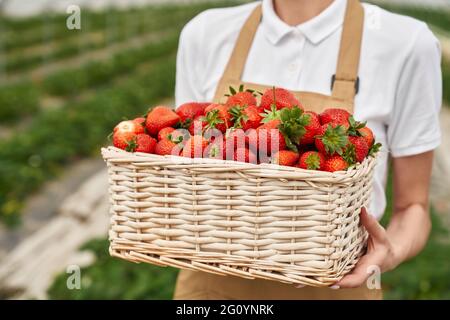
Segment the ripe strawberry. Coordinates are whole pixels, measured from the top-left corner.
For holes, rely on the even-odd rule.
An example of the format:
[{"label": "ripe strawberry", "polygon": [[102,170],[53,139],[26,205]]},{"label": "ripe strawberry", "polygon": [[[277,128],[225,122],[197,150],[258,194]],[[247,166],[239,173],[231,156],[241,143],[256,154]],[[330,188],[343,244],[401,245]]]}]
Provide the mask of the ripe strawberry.
[{"label": "ripe strawberry", "polygon": [[271,162],[279,165],[290,166],[295,166],[297,162],[299,159],[299,155],[297,152],[289,150],[281,150],[275,154],[272,158]]},{"label": "ripe strawberry", "polygon": [[298,165],[299,167],[303,169],[314,170],[322,170],[326,159],[324,155],[323,154],[316,151],[307,151],[301,155]]},{"label": "ripe strawberry", "polygon": [[257,162],[257,156],[251,151],[247,148],[237,148],[234,152],[234,161],[244,162],[256,164]]},{"label": "ripe strawberry", "polygon": [[140,134],[138,134],[135,138],[130,141],[127,146],[126,151],[133,152],[137,152],[152,153],[154,152],[157,141],[152,137],[144,133]]},{"label": "ripe strawberry", "polygon": [[281,123],[281,120],[277,119],[275,119],[265,123],[257,128],[257,129],[261,128],[270,129],[278,129]]},{"label": "ripe strawberry", "polygon": [[349,144],[346,148],[352,148],[351,153],[353,160],[353,162],[359,162],[361,163],[369,153],[369,147],[365,138],[364,137],[354,136],[348,136]]},{"label": "ripe strawberry", "polygon": [[[211,104],[212,103],[210,103],[189,102],[181,105],[177,108],[176,112],[180,118],[180,121],[184,123],[185,124],[189,124],[198,116],[202,115],[204,112],[205,108]],[[189,123],[186,122],[188,121]]]},{"label": "ripe strawberry", "polygon": [[314,112],[310,111],[307,111],[303,114],[308,115],[309,119],[309,123],[305,126],[305,132],[300,140],[300,144],[302,145],[307,144],[313,144],[316,136],[320,129],[321,124],[320,126],[319,116]]},{"label": "ripe strawberry", "polygon": [[332,155],[336,153],[341,155],[348,142],[348,136],[345,128],[341,125],[329,123],[321,126],[315,139],[315,145],[318,151],[323,154]]},{"label": "ripe strawberry", "polygon": [[169,134],[170,134],[176,129],[172,127],[165,127],[158,132],[158,137],[157,135],[158,141],[163,139],[167,139]]},{"label": "ripe strawberry", "polygon": [[185,157],[197,158],[201,158],[203,157],[203,153],[209,142],[202,136],[200,135],[194,135],[188,140],[187,141],[183,148],[181,155]]},{"label": "ripe strawberry", "polygon": [[256,130],[249,132],[248,137],[248,141],[249,145],[252,150],[258,150],[260,155],[265,154],[268,156],[277,151],[286,149],[286,145],[285,138],[277,127],[281,124],[279,120],[274,120],[272,121],[260,126]]},{"label": "ripe strawberry", "polygon": [[171,127],[175,125],[179,122],[180,118],[174,111],[167,107],[161,106],[157,106],[150,111],[147,116],[146,122],[146,126],[149,134],[155,137],[161,129],[165,127]]},{"label": "ripe strawberry", "polygon": [[132,120],[132,121],[136,123],[142,127],[142,132],[144,132],[145,126],[146,118],[142,117],[139,117]]},{"label": "ripe strawberry", "polygon": [[226,145],[223,139],[216,139],[214,142],[209,144],[205,149],[204,153],[206,158],[218,159],[222,160],[225,159],[232,160],[231,151],[229,156],[227,157]]},{"label": "ripe strawberry", "polygon": [[339,124],[347,128],[349,127],[349,118],[351,115],[349,112],[343,109],[334,108],[330,108],[325,110],[319,115],[320,122],[322,125],[330,123],[337,124]]},{"label": "ripe strawberry", "polygon": [[343,158],[343,157],[339,155],[335,155],[326,159],[322,170],[332,172],[336,171],[340,171],[348,169],[349,165]]},{"label": "ripe strawberry", "polygon": [[138,134],[144,133],[144,127],[137,122],[132,120],[121,121],[114,129],[113,132],[113,145],[118,148],[125,150],[130,142],[135,139]]},{"label": "ripe strawberry", "polygon": [[257,109],[255,105],[251,105],[246,107],[238,106],[231,107],[229,110],[230,116],[231,114],[231,119],[234,124],[233,126],[236,128],[241,128],[245,131],[251,128],[256,128],[260,125],[262,118]]},{"label": "ripe strawberry", "polygon": [[267,89],[266,90],[261,97],[261,101],[259,109],[260,112],[264,112],[264,110],[270,110],[273,103],[278,111],[283,108],[292,108],[293,106],[297,106],[302,109],[303,109],[300,103],[291,92],[285,89],[281,88],[275,88]]},{"label": "ripe strawberry", "polygon": [[232,150],[236,149],[237,148],[241,148],[245,147],[247,139],[245,132],[241,129],[229,129],[226,131],[225,138],[225,142],[227,149]]},{"label": "ripe strawberry", "polygon": [[238,92],[232,87],[230,87],[230,95],[228,95],[228,98],[225,104],[230,107],[235,106],[247,106],[254,105],[258,104],[252,90],[244,90],[244,89],[243,85],[241,85]]},{"label": "ripe strawberry", "polygon": [[374,135],[372,131],[369,127],[365,126],[365,127],[358,129],[359,133],[366,139],[367,144],[369,147],[369,148],[373,145],[374,141]]},{"label": "ripe strawberry", "polygon": [[168,139],[162,139],[156,144],[155,148],[154,153],[160,155],[179,155],[181,149],[180,145]]},{"label": "ripe strawberry", "polygon": [[215,128],[219,130],[223,133],[232,125],[231,117],[228,106],[217,104],[210,104],[205,110],[205,116],[201,118],[204,121],[206,121],[206,129]]},{"label": "ripe strawberry", "polygon": [[192,135],[202,134],[202,133],[205,128],[207,124],[207,122],[205,121],[203,116],[197,116],[191,123],[188,130],[190,131],[188,132]]}]

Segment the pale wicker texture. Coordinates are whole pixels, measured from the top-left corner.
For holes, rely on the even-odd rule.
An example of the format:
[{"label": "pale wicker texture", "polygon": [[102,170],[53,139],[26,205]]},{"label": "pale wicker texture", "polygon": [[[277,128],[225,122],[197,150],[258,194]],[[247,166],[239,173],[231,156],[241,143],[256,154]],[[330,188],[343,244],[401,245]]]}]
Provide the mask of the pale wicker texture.
[{"label": "pale wicker texture", "polygon": [[164,266],[170,266],[249,278],[259,278],[315,286],[326,286],[333,283],[351,270],[364,250],[367,234],[359,224],[359,214],[361,206],[367,206],[371,192],[373,170],[376,158],[370,157],[358,166],[345,172],[328,173],[267,164],[259,165],[208,159],[195,159],[139,153],[129,153],[113,147],[101,149],[109,171],[111,211],[110,246],[111,255],[135,262],[144,262]]}]

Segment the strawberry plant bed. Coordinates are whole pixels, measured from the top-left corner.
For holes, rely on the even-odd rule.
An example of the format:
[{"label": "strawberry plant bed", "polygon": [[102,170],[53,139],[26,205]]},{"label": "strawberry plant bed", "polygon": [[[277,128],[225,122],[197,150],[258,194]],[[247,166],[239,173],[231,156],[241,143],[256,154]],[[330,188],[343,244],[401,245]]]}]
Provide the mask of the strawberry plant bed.
[{"label": "strawberry plant bed", "polygon": [[[65,39],[76,37],[82,32],[102,31],[107,32],[113,28],[115,33],[118,29],[131,30],[134,23],[135,32],[147,32],[147,25],[151,20],[160,16],[165,16],[169,17],[172,15],[182,17],[186,14],[183,11],[189,15],[195,12],[200,12],[208,8],[220,6],[229,6],[234,5],[238,2],[232,1],[228,2],[219,2],[182,5],[178,4],[171,4],[155,6],[151,6],[122,10],[118,10],[112,9],[100,12],[96,12],[87,10],[83,10],[83,16],[81,20],[81,30],[69,30],[65,27],[66,23],[67,15],[42,15],[34,18],[16,19],[1,17],[0,24],[2,31],[0,38],[1,47],[4,52],[8,52],[52,40]],[[21,36],[17,37],[18,30],[21,30]]]},{"label": "strawberry plant bed", "polygon": [[174,86],[175,66],[174,57],[170,55],[159,61],[147,74],[129,78],[126,82],[99,91],[95,97],[84,102],[71,104],[63,108],[38,114],[28,128],[6,141],[0,141],[0,219],[6,222],[15,220],[20,212],[22,200],[41,186],[43,182],[55,176],[62,169],[64,164],[82,157],[90,156],[104,143],[112,125],[122,118],[123,112],[132,114],[143,112],[147,109],[147,103],[158,101],[172,95]]},{"label": "strawberry plant bed", "polygon": [[[39,83],[33,83],[27,80],[20,81],[16,83],[0,87],[0,101],[2,105],[0,112],[0,123],[11,124],[19,120],[24,116],[35,114],[40,110],[40,99],[46,95],[56,95],[67,98],[71,95],[80,95],[84,90],[95,88],[99,86],[106,86],[119,76],[131,73],[141,64],[150,62],[163,56],[171,53],[176,50],[178,38],[178,34],[176,30],[172,35],[169,35],[158,42],[148,44],[136,49],[130,49],[119,52],[105,61],[90,62],[77,68],[58,71],[50,74]],[[20,108],[16,107],[19,105],[23,106]]]},{"label": "strawberry plant bed", "polygon": [[129,22],[133,26],[122,25],[114,26],[113,31],[101,30],[100,36],[96,38],[101,40],[90,40],[85,31],[78,33],[76,37],[70,37],[69,40],[57,41],[54,45],[54,49],[45,53],[39,52],[32,54],[12,52],[4,57],[2,67],[5,72],[22,72],[31,69],[40,64],[52,62],[77,55],[87,51],[104,48],[112,44],[122,42],[138,36],[163,30],[174,29],[179,29],[191,18],[198,13],[198,8],[190,8],[184,10],[178,9],[177,11],[167,10],[160,12],[157,10],[150,11],[147,17],[141,16],[141,20],[133,23]]},{"label": "strawberry plant bed", "polygon": [[39,108],[39,91],[33,83],[29,81],[24,81],[19,83],[10,85],[0,86],[0,123],[13,122],[21,118],[35,113]]}]

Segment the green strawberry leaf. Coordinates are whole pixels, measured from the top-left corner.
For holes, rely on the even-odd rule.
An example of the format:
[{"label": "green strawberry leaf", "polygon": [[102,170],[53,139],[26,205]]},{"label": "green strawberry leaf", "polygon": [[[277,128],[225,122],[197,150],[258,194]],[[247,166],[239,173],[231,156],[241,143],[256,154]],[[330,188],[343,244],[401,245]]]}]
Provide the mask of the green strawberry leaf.
[{"label": "green strawberry leaf", "polygon": [[235,106],[229,109],[229,113],[233,122],[234,123],[233,128],[242,128],[242,123],[246,122],[248,119],[248,115],[243,112],[246,106]]},{"label": "green strawberry leaf", "polygon": [[355,164],[356,162],[356,149],[354,145],[353,144],[349,144],[345,149],[342,154],[343,159],[350,165]]},{"label": "green strawberry leaf", "polygon": [[349,144],[347,132],[344,126],[338,125],[334,127],[330,124],[329,124],[324,134],[319,137],[322,141],[324,145],[326,153],[331,154],[337,153],[340,155],[342,155],[345,147]]},{"label": "green strawberry leaf", "polygon": [[220,118],[219,111],[218,109],[214,109],[206,113],[206,115],[200,118],[202,122],[203,121],[206,121],[207,123],[204,129],[204,130],[216,128],[217,125],[225,122]]},{"label": "green strawberry leaf", "polygon": [[133,139],[127,142],[127,146],[125,150],[129,152],[133,152],[135,151],[137,147],[137,143],[136,138],[133,138]]},{"label": "green strawberry leaf", "polygon": [[320,157],[315,153],[308,155],[305,161],[308,170],[318,170],[320,167]]},{"label": "green strawberry leaf", "polygon": [[181,135],[176,138],[173,137],[172,133],[171,133],[167,135],[167,138],[171,141],[177,144],[181,143],[184,139],[182,135]]},{"label": "green strawberry leaf", "polygon": [[366,122],[359,122],[355,120],[353,116],[350,116],[348,120],[350,125],[348,130],[348,134],[352,136],[362,136],[358,129],[360,129],[364,128],[366,126]]},{"label": "green strawberry leaf", "polygon": [[280,111],[280,117],[281,123],[279,127],[280,131],[286,139],[286,142],[290,141],[291,144],[299,144],[301,138],[305,134],[306,130],[305,126],[309,124],[310,119],[307,115],[303,114],[303,110],[297,107],[291,108],[285,108]]},{"label": "green strawberry leaf", "polygon": [[265,110],[265,112],[260,114],[263,118],[261,122],[264,123],[266,123],[272,120],[280,119],[280,111],[276,109],[276,106],[272,104],[270,112],[269,110]]},{"label": "green strawberry leaf", "polygon": [[382,146],[382,144],[380,143],[376,143],[372,145],[369,150],[369,154],[370,156],[374,156],[377,152],[379,152]]}]

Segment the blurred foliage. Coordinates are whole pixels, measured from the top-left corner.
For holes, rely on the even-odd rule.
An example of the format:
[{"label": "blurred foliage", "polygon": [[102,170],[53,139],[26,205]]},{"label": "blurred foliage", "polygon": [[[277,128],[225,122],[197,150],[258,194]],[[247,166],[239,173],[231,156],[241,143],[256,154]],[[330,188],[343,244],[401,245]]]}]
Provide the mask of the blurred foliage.
[{"label": "blurred foliage", "polygon": [[[130,10],[120,13],[113,11],[113,15],[111,19],[115,26],[111,32],[102,22],[100,30],[97,28],[98,22],[94,19],[99,19],[104,20],[104,14],[89,15],[89,10],[82,20],[84,24],[91,27],[81,33],[70,31],[72,35],[61,38],[51,32],[47,36],[48,40],[43,34],[38,40],[41,42],[33,45],[37,46],[41,43],[45,43],[45,48],[40,48],[35,52],[28,52],[20,49],[8,52],[3,58],[0,65],[4,72],[8,73],[28,70],[36,66],[75,56],[88,51],[104,48],[124,41],[128,41],[136,37],[153,34],[169,29],[179,29],[184,25],[186,21],[193,17],[199,10],[199,6],[193,6],[185,7],[185,10],[177,10],[177,7],[171,6],[166,6],[150,10],[147,8],[141,12],[134,10]],[[56,25],[51,28],[56,28],[61,29],[62,34],[66,35],[68,31],[60,25]],[[25,34],[36,34],[36,30],[27,30]],[[23,41],[23,35],[19,38],[13,38],[17,41]],[[41,50],[49,48],[51,50]],[[117,19],[113,18],[117,15]]]},{"label": "blurred foliage", "polygon": [[[442,224],[438,213],[431,207],[431,214],[433,226],[429,241],[423,251],[416,257],[402,264],[394,270],[386,273],[382,275],[382,282],[385,299],[450,299],[450,232]],[[392,176],[390,173],[386,190],[387,200],[387,207],[381,223],[386,228],[392,215],[393,203],[392,204],[393,191]]]},{"label": "blurred foliage", "polygon": [[[18,225],[23,202],[30,194],[38,190],[45,182],[59,174],[65,165],[78,159],[96,154],[115,124],[126,115],[130,117],[144,114],[151,105],[173,95],[175,74],[175,56],[180,28],[196,14],[210,7],[236,4],[231,1],[226,3],[220,2],[184,5],[157,6],[143,9],[143,13],[152,12],[158,30],[164,30],[166,36],[155,42],[145,44],[140,48],[125,48],[112,56],[96,62],[89,62],[77,68],[67,67],[51,72],[43,81],[43,85],[26,81],[10,85],[4,90],[0,89],[0,102],[2,102],[2,121],[20,118],[24,115],[35,112],[32,121],[14,135],[0,142],[0,220],[9,225]],[[66,99],[60,107],[47,110],[38,110],[39,101],[35,96],[43,93],[67,97],[72,95],[81,96],[85,91],[94,88],[98,88],[84,99]],[[109,11],[95,14],[109,24],[112,29],[118,28],[114,17],[107,17]],[[143,74],[137,67],[149,62]],[[114,77],[122,77],[121,81],[115,82]],[[133,15],[141,14],[138,10],[134,10]],[[33,26],[36,20],[32,19],[30,23]],[[17,108],[23,103],[23,108]],[[125,11],[124,15],[131,14]],[[122,17],[118,12],[118,18]]]},{"label": "blurred foliage", "polygon": [[26,80],[14,85],[9,84],[0,87],[0,124],[5,118],[9,121],[16,120],[36,112],[39,108],[39,91],[30,81]]},{"label": "blurred foliage", "polygon": [[416,5],[408,5],[390,4],[382,3],[384,4],[375,3],[389,11],[394,12],[401,14],[410,16],[434,26],[446,31],[450,31],[450,9],[436,8],[428,7],[424,5],[420,6]]}]

